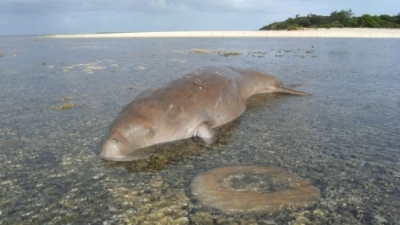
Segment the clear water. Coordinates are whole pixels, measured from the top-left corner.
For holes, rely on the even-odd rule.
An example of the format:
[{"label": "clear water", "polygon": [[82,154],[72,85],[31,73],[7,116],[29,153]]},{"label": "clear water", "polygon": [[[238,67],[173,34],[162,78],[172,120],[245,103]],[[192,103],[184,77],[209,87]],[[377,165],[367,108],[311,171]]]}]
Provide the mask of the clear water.
[{"label": "clear water", "polygon": [[[257,224],[327,224],[396,224],[400,219],[400,90],[399,40],[375,39],[269,38],[227,39],[217,38],[118,39],[49,39],[37,37],[12,36],[0,38],[0,111],[0,224],[142,224],[145,220],[149,224],[224,224],[228,223]],[[122,108],[144,89],[162,84],[198,67],[211,65],[216,66],[227,65],[269,72],[287,84],[301,84],[297,89],[314,94],[310,98],[276,94],[254,97],[248,101],[248,110],[238,120],[218,130],[219,142],[208,147],[199,141],[189,140],[158,146],[161,153],[146,161],[125,163],[104,162],[98,156],[102,142],[107,134],[110,124]],[[229,216],[201,205],[192,198],[189,185],[194,176],[210,169],[230,165],[247,165],[274,166],[291,172],[307,180],[321,190],[321,199],[314,207],[293,211],[284,211],[277,216],[253,215],[239,215]],[[63,110],[59,108],[66,103],[72,103],[75,107]],[[225,52],[242,54],[224,57]]]}]

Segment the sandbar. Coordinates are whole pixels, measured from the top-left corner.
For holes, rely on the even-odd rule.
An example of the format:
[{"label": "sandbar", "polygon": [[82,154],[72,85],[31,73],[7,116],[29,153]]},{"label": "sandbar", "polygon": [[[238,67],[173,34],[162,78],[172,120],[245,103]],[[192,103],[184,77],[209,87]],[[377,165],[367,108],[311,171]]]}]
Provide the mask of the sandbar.
[{"label": "sandbar", "polygon": [[180,37],[187,38],[258,38],[280,37],[311,38],[400,38],[400,29],[357,28],[331,28],[329,29],[323,28],[317,29],[308,29],[288,31],[289,30],[271,31],[263,31],[259,30],[253,31],[180,31],[158,32],[143,32],[121,33],[106,33],[84,34],[55,34],[42,36],[45,38],[176,38]]}]

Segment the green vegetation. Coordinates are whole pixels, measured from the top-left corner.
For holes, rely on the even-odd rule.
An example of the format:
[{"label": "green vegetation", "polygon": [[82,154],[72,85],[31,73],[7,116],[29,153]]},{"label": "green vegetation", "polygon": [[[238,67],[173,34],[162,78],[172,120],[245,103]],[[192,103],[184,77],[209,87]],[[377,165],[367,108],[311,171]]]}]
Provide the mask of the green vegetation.
[{"label": "green vegetation", "polygon": [[76,106],[75,105],[75,104],[71,102],[71,99],[74,98],[70,96],[66,96],[61,98],[60,99],[60,100],[65,102],[67,103],[65,103],[60,106],[54,106],[56,105],[50,106],[51,111],[52,110],[66,110],[71,109]]},{"label": "green vegetation", "polygon": [[338,28],[349,27],[353,28],[357,27],[380,28],[400,28],[400,13],[394,16],[384,15],[376,16],[372,16],[368,14],[365,14],[360,17],[355,17],[351,9],[347,10],[337,11],[332,12],[329,16],[324,16],[313,14],[309,14],[306,16],[300,16],[299,14],[294,18],[290,18],[282,22],[274,22],[259,29],[262,30],[297,30],[305,28]]},{"label": "green vegetation", "polygon": [[65,103],[59,107],[61,108],[59,109],[65,110],[73,108],[75,105],[72,103]]}]

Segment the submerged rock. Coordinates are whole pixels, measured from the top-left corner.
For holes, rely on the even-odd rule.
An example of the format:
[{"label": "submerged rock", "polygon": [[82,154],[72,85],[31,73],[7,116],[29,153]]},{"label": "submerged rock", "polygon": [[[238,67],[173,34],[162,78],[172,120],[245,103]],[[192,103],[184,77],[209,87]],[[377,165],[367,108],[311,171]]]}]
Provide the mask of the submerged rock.
[{"label": "submerged rock", "polygon": [[248,166],[230,166],[210,170],[197,176],[192,180],[191,187],[193,196],[204,205],[215,208],[227,214],[244,213],[261,213],[274,214],[286,209],[295,209],[310,206],[316,203],[320,196],[319,189],[311,185],[301,178],[293,174],[274,167]]}]

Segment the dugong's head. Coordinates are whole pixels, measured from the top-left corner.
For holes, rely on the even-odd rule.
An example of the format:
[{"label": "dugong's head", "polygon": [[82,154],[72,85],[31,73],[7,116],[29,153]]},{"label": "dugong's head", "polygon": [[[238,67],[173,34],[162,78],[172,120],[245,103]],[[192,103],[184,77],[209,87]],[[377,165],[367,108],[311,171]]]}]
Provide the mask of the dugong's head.
[{"label": "dugong's head", "polygon": [[157,121],[151,119],[145,116],[128,114],[121,113],[117,119],[114,122],[109,133],[108,137],[103,144],[102,150],[100,155],[103,159],[115,161],[129,161],[147,158],[149,155],[148,149],[143,149],[149,146],[159,143],[164,142],[163,138],[163,129],[157,129]]}]

